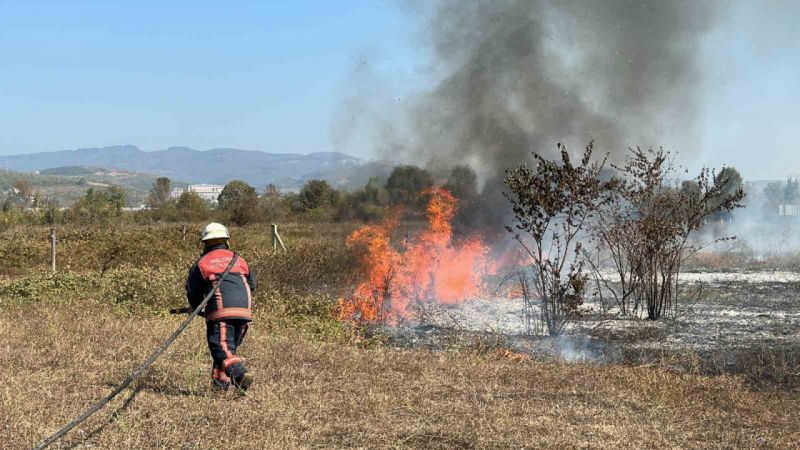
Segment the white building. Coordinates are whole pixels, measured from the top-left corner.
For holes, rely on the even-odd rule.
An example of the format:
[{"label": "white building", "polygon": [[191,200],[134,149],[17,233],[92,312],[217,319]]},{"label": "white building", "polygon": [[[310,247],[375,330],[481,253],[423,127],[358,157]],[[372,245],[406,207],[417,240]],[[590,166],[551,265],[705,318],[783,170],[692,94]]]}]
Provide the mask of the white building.
[{"label": "white building", "polygon": [[185,189],[178,187],[174,187],[173,189],[172,187],[170,194],[170,198],[175,199],[179,198],[183,193]]},{"label": "white building", "polygon": [[188,185],[188,191],[196,193],[200,197],[205,200],[213,203],[217,202],[218,198],[224,187],[220,185],[206,184],[198,184],[194,185]]},{"label": "white building", "polygon": [[800,205],[794,204],[782,204],[778,206],[778,215],[786,217],[795,217],[800,216]]},{"label": "white building", "polygon": [[132,212],[148,210],[151,208],[146,205],[147,204],[140,204],[136,206],[125,207],[121,207],[122,211]]}]

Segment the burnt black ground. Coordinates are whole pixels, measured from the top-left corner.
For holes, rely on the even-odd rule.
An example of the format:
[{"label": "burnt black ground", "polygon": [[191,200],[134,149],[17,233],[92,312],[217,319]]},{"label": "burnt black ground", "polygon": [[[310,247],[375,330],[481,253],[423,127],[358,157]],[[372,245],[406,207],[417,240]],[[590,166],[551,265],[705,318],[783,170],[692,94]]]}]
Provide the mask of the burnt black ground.
[{"label": "burnt black ground", "polygon": [[420,346],[435,349],[470,346],[483,349],[504,346],[540,358],[605,363],[660,365],[676,371],[709,374],[731,373],[745,376],[755,387],[800,390],[800,286],[794,273],[689,273],[685,291],[676,313],[657,321],[636,317],[620,317],[613,313],[601,314],[600,302],[596,300],[585,305],[585,312],[570,324],[563,336],[527,335],[520,299],[481,299],[457,305],[429,307],[424,321],[414,321],[389,331],[392,342],[400,346]]}]

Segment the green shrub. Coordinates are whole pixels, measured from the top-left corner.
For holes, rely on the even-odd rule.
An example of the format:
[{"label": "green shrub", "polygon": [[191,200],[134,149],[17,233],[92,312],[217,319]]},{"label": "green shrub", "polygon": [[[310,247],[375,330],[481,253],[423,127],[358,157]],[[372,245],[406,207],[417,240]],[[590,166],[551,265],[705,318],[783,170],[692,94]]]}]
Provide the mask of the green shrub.
[{"label": "green shrub", "polygon": [[260,325],[275,329],[292,329],[309,337],[327,341],[364,343],[364,339],[351,324],[338,320],[334,314],[335,296],[327,294],[315,294],[293,289],[278,290],[269,289],[257,295],[256,302],[257,319]]},{"label": "green shrub", "polygon": [[43,227],[36,236],[31,236],[23,231],[15,228],[3,234],[4,239],[0,240],[0,273],[4,275],[19,275],[45,269],[49,264],[50,253],[48,233]]},{"label": "green shrub", "polygon": [[167,313],[169,308],[186,304],[184,284],[187,271],[175,266],[155,269],[146,267],[138,267],[126,264],[108,271],[102,282],[104,295],[108,300],[130,312],[146,312]]},{"label": "green shrub", "polygon": [[3,294],[0,298],[0,306],[4,303],[9,304],[32,301],[45,301],[68,302],[80,299],[91,289],[91,282],[85,278],[73,273],[37,273],[9,281],[0,286]]}]

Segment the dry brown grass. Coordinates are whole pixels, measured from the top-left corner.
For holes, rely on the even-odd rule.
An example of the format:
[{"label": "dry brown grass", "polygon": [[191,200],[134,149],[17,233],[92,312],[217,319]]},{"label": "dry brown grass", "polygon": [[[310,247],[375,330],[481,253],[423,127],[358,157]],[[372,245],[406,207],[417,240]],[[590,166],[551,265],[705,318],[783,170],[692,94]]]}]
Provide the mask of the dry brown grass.
[{"label": "dry brown grass", "polygon": [[[186,266],[198,257],[202,246],[198,240],[204,223],[143,225],[121,223],[106,227],[57,226],[58,244],[57,264],[60,271],[82,272],[107,270],[126,264],[142,267],[158,267],[175,264]],[[272,250],[270,225],[264,224],[231,228],[233,249],[240,252],[252,263],[262,263],[264,267],[259,267],[267,278],[271,277],[283,283],[307,282],[310,272],[329,276],[331,271],[338,268],[341,276],[342,266],[334,264],[350,257],[350,252],[345,252],[345,238],[359,224],[341,223],[287,223],[280,226],[280,233],[290,252],[274,254]],[[49,228],[40,226],[16,226],[0,233],[0,275],[18,276],[50,269],[50,247]]]},{"label": "dry brown grass", "polygon": [[[800,398],[791,394],[752,392],[740,379],[676,374],[655,368],[543,363],[505,353],[444,352],[440,353],[327,343],[306,337],[294,329],[277,328],[262,312],[242,351],[258,380],[247,398],[211,395],[208,388],[209,365],[202,323],[196,323],[135,387],[65,438],[61,446],[83,448],[294,448],[306,447],[437,448],[791,448],[800,443]],[[80,309],[44,303],[5,306],[0,317],[0,380],[0,441],[5,449],[28,448],[72,418],[116,384],[177,326],[179,317],[121,316],[118,310],[90,299]]]},{"label": "dry brown grass", "polygon": [[[234,244],[260,276],[257,321],[242,351],[257,378],[251,393],[243,399],[231,394],[215,397],[209,393],[209,364],[203,324],[197,321],[136,385],[58,444],[70,448],[279,448],[315,447],[422,448],[687,448],[789,448],[800,442],[800,396],[786,392],[753,392],[743,380],[729,376],[709,377],[671,373],[658,368],[546,363],[487,346],[478,351],[433,352],[369,346],[348,328],[331,319],[331,303],[357,272],[343,241],[353,225],[291,224],[281,228],[290,253],[273,255],[265,225],[234,230]],[[11,277],[0,284],[0,448],[30,448],[111,390],[177,326],[182,317],[165,317],[157,312],[182,302],[182,282],[188,264],[198,255],[197,243],[182,240],[182,224],[147,228],[127,227],[114,232],[98,229],[66,229],[61,231],[62,269],[56,278],[40,273],[47,265],[46,229],[29,227],[0,235],[0,274]],[[162,237],[159,247],[140,245],[153,233]],[[190,237],[200,229],[192,224]]]}]

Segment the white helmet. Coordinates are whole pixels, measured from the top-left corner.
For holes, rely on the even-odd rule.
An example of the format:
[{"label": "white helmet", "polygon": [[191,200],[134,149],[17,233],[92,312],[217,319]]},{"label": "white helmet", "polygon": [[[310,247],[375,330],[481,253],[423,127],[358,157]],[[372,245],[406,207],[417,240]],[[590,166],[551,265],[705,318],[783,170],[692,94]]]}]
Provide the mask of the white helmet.
[{"label": "white helmet", "polygon": [[210,223],[203,229],[202,234],[201,241],[205,241],[215,239],[229,239],[230,237],[228,230],[225,226],[219,223]]}]

